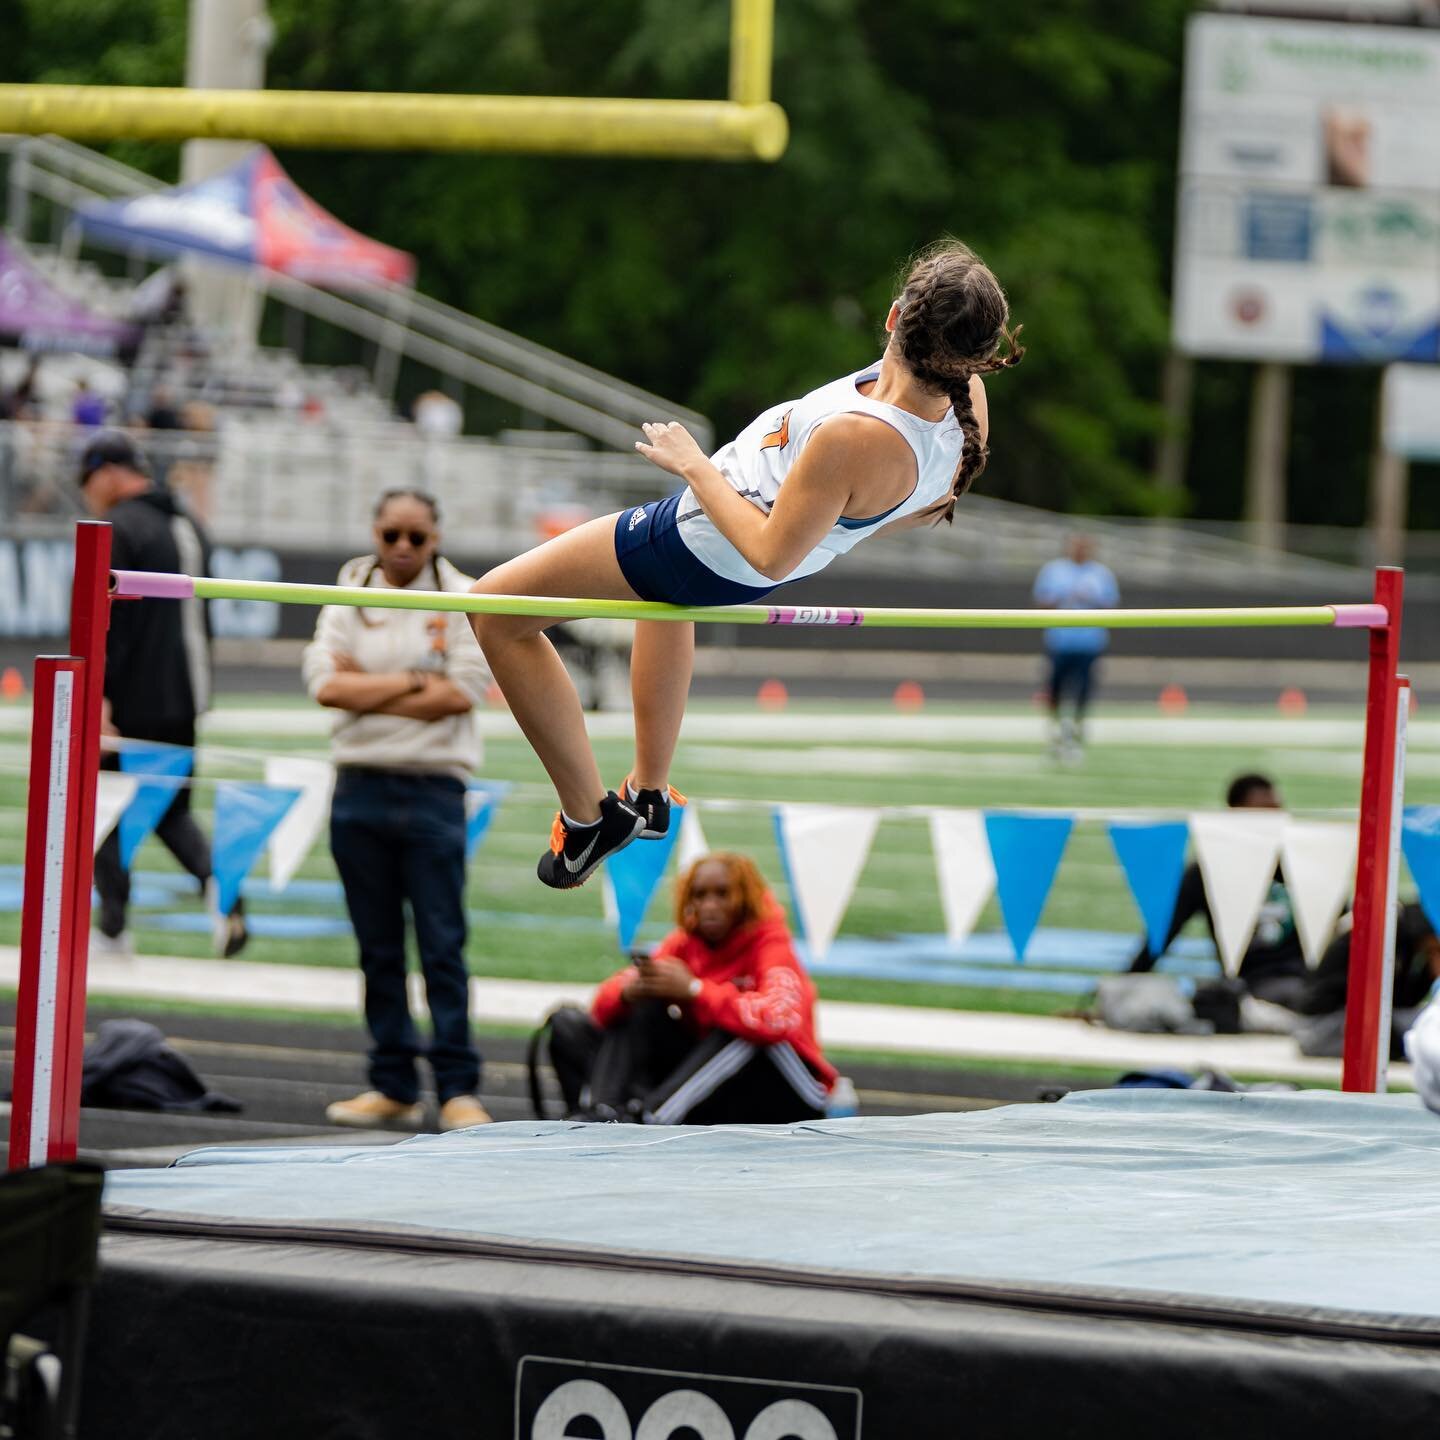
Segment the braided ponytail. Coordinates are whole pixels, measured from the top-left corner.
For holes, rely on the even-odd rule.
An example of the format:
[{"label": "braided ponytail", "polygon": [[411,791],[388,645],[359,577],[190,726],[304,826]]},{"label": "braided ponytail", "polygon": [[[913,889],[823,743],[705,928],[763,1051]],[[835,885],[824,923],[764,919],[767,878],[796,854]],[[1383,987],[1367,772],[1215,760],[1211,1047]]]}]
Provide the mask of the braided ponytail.
[{"label": "braided ponytail", "polygon": [[890,344],[920,384],[949,398],[964,439],[944,520],[952,523],[956,503],[984,471],[989,454],[974,409],[970,386],[971,378],[1014,367],[1026,352],[1018,340],[1020,329],[1008,330],[1008,307],[1000,283],[972,250],[951,240],[926,251],[909,270],[899,297],[900,310]]}]

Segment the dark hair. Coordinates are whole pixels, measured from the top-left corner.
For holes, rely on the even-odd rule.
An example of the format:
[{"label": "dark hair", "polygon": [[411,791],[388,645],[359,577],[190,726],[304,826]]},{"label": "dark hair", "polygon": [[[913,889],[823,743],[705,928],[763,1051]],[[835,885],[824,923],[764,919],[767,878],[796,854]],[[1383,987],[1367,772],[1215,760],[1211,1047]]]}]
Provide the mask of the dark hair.
[{"label": "dark hair", "polygon": [[418,488],[396,487],[384,491],[378,498],[372,512],[372,518],[378,520],[385,508],[392,500],[404,498],[412,499],[426,506],[430,510],[433,522],[438,526],[441,520],[440,507],[434,496]]},{"label": "dark hair", "polygon": [[87,444],[80,458],[78,482],[82,488],[96,470],[112,465],[149,478],[150,470],[143,456],[129,435],[119,430],[110,429],[99,432]]},{"label": "dark hair", "polygon": [[1021,326],[1012,333],[1008,328],[1008,303],[998,280],[973,251],[959,241],[945,240],[927,249],[911,264],[898,296],[900,311],[889,343],[920,384],[948,396],[965,440],[944,519],[951,522],[956,502],[984,471],[989,449],[982,440],[970,393],[970,378],[1014,366],[1026,353],[1018,341]]},{"label": "dark hair", "polygon": [[739,907],[734,929],[760,919],[765,912],[767,888],[758,868],[750,858],[733,852],[712,852],[694,860],[677,878],[675,892],[675,911],[677,924],[688,933],[695,933],[696,925],[692,896],[696,876],[701,866],[716,861],[726,867],[739,893]]},{"label": "dark hair", "polygon": [[1232,780],[1226,792],[1226,805],[1231,808],[1239,807],[1253,791],[1263,789],[1275,790],[1274,783],[1270,777],[1259,773],[1245,773]]}]

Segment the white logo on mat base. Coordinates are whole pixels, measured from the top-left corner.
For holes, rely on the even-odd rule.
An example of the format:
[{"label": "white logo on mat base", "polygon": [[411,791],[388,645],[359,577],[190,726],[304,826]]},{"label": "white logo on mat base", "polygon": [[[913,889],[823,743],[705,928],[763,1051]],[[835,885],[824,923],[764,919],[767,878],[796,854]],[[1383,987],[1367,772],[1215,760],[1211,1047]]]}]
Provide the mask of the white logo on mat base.
[{"label": "white logo on mat base", "polygon": [[[605,1440],[667,1440],[679,1430],[703,1440],[861,1440],[861,1392],[851,1388],[668,1371],[526,1356],[517,1370],[515,1440],[566,1440],[575,1433],[598,1433]],[[575,1421],[589,1421],[584,1431],[571,1430]]]}]

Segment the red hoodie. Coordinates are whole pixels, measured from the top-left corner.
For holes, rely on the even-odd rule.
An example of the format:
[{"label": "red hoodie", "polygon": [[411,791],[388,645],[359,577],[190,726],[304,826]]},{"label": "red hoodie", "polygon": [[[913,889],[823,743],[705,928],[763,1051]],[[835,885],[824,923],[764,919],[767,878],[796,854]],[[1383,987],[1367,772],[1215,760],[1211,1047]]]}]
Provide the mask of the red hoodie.
[{"label": "red hoodie", "polygon": [[[701,1031],[719,1028],[760,1046],[788,1041],[828,1090],[839,1074],[822,1053],[814,1029],[815,988],[798,961],[780,907],[769,894],[765,912],[758,920],[736,928],[717,949],[682,929],[675,930],[662,941],[654,954],[679,960],[702,982],[699,996],[686,1003],[688,1019]],[[598,989],[592,1005],[592,1018],[603,1028],[613,1023],[626,1009],[622,991],[639,974],[633,965],[609,978]]]}]

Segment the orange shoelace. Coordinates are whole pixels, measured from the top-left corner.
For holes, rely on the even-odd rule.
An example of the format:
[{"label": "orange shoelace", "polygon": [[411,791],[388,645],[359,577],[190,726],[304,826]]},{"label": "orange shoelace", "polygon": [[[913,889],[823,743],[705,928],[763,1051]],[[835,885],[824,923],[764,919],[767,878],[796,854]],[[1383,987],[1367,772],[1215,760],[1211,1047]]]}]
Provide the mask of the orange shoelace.
[{"label": "orange shoelace", "polygon": [[558,855],[563,852],[567,832],[564,825],[561,812],[557,811],[552,823],[549,848],[551,852]]}]

